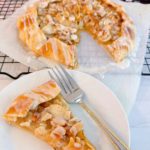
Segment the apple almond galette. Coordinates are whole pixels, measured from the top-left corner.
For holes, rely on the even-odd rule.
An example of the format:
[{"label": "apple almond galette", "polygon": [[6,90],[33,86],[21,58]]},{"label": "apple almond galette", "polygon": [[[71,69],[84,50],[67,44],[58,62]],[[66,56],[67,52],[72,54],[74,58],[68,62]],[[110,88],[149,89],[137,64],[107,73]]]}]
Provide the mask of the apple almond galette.
[{"label": "apple almond galette", "polygon": [[39,138],[43,140],[48,143],[53,150],[95,150],[94,146],[89,142],[85,135],[83,131],[83,125],[80,120],[79,120],[75,117],[73,115],[66,102],[65,102],[60,94],[60,89],[54,81],[49,81],[45,83],[30,91],[20,95],[14,100],[4,115],[4,118],[11,124],[17,127],[28,130],[30,132]]},{"label": "apple almond galette", "polygon": [[104,47],[108,53],[113,59],[114,61],[119,62],[123,60],[133,48],[134,44],[135,36],[135,32],[133,23],[129,17],[125,12],[122,6],[116,4],[108,0],[40,0],[42,1],[35,2],[32,6],[28,7],[26,11],[23,15],[19,17],[17,21],[17,25],[19,33],[19,37],[24,45],[37,56],[41,56],[50,60],[52,60],[63,64],[69,68],[76,68],[78,65],[78,60],[76,52],[76,48],[80,40],[80,32],[85,31],[89,33],[100,45]]}]

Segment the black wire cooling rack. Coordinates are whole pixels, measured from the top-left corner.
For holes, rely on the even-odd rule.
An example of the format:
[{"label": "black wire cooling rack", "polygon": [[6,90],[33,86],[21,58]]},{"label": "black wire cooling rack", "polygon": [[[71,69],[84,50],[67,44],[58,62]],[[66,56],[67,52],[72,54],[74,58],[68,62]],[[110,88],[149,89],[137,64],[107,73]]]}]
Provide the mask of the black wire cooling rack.
[{"label": "black wire cooling rack", "polygon": [[146,49],[146,53],[144,62],[143,66],[142,75],[149,75],[150,77],[150,30],[149,28],[149,33],[147,45]]},{"label": "black wire cooling rack", "polygon": [[[13,79],[17,79],[18,78],[22,75],[27,74],[33,71],[28,67],[18,62],[17,62],[6,55],[2,53],[0,53],[0,73],[1,75],[5,75]],[[18,8],[22,6],[27,0],[0,0],[0,20],[6,19],[9,16]],[[150,75],[150,34],[149,36],[147,46],[147,50],[145,58],[145,61],[143,67],[142,75]]]},{"label": "black wire cooling rack", "polygon": [[[1,75],[5,75],[13,79],[17,79],[18,78],[22,75],[30,73],[31,71],[30,67],[28,67],[18,62],[17,62],[13,59],[12,59],[6,55],[0,52],[0,73]],[[20,7],[27,1],[29,0],[0,0],[0,20],[4,20],[5,19],[13,13],[16,9]]]}]

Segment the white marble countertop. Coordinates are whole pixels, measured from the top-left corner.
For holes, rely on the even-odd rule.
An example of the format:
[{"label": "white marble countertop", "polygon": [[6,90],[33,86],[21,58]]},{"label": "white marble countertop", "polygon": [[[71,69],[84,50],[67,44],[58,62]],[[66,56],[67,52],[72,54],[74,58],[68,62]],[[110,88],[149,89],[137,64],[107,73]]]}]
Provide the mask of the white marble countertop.
[{"label": "white marble countertop", "polygon": [[131,133],[131,146],[132,150],[150,150],[150,76],[143,76],[141,79],[141,81],[138,92],[135,104],[130,113],[129,118]]}]

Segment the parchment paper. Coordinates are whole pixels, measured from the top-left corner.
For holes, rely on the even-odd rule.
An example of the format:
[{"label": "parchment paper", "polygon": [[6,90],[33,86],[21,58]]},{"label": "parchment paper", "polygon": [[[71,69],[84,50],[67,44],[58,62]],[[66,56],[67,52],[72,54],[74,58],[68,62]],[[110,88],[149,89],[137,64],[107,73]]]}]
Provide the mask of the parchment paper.
[{"label": "parchment paper", "polygon": [[[137,73],[141,71],[141,69],[143,62],[146,47],[146,43],[148,35],[148,30],[150,22],[150,5],[144,5],[136,3],[126,3],[119,1],[116,2],[119,3],[125,7],[126,11],[130,16],[133,20],[135,24],[137,32],[136,41],[135,47],[133,51],[122,63],[118,64],[114,63],[104,50],[93,40],[91,36],[86,33],[81,33],[81,41],[79,45],[78,46],[78,54],[80,67],[77,69],[79,70],[91,73],[104,72],[112,72],[133,73]],[[28,5],[30,5],[36,0],[30,0],[29,2],[25,3],[25,5],[17,10],[13,15],[6,20],[0,22],[0,51],[1,51],[9,56],[22,63],[36,70],[51,66],[51,62],[48,61],[42,58],[37,58],[35,57],[24,49],[18,38],[18,34],[16,25],[16,21],[18,17],[19,16],[23,13]]]}]

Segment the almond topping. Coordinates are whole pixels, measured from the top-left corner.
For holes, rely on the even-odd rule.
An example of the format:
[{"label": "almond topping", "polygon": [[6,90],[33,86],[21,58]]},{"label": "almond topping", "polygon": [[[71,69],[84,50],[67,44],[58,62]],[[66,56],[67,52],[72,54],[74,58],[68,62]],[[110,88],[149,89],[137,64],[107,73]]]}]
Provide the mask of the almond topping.
[{"label": "almond topping", "polygon": [[80,122],[77,123],[71,127],[70,132],[73,136],[75,136],[79,133],[78,132],[82,131],[83,127],[82,123]]},{"label": "almond topping", "polygon": [[58,125],[62,126],[66,125],[66,120],[63,118],[57,117],[53,119],[53,122]]},{"label": "almond topping", "polygon": [[43,135],[47,134],[48,130],[47,132],[45,125],[41,124],[43,125],[41,125],[37,128],[35,130],[35,134],[39,135]]},{"label": "almond topping", "polygon": [[52,115],[51,114],[47,112],[43,112],[42,114],[41,121],[46,121],[52,118]]},{"label": "almond topping", "polygon": [[71,38],[73,41],[77,41],[78,40],[78,36],[76,34],[72,34],[71,37]]},{"label": "almond topping", "polygon": [[66,133],[66,131],[64,127],[59,126],[57,127],[51,132],[50,136],[53,138],[57,138],[62,139],[63,137]]},{"label": "almond topping", "polygon": [[20,123],[20,126],[26,127],[30,127],[31,121],[31,120],[28,121]]}]

